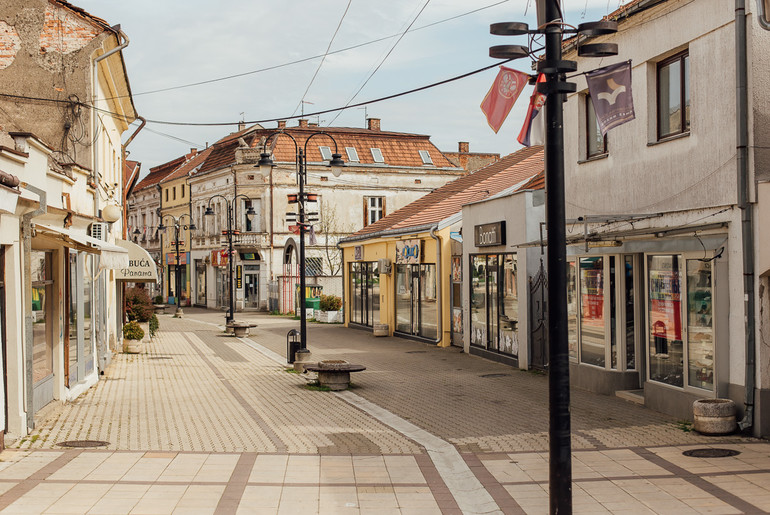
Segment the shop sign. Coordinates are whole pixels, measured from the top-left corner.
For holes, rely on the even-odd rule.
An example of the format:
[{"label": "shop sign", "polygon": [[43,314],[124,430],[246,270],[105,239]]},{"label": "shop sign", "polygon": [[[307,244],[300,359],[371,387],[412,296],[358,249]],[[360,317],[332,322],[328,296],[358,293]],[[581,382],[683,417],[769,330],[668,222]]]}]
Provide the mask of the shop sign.
[{"label": "shop sign", "polygon": [[363,246],[355,246],[354,249],[354,260],[359,261],[363,260],[363,254],[364,254],[363,250]]},{"label": "shop sign", "polygon": [[421,240],[404,240],[396,242],[396,264],[421,264]]},{"label": "shop sign", "polygon": [[242,288],[242,265],[237,265],[236,268],[236,288],[239,288],[238,289]]},{"label": "shop sign", "polygon": [[115,279],[120,280],[125,280],[133,282],[157,282],[157,268],[155,262],[146,250],[134,243],[126,240],[116,240],[116,245],[125,249],[128,251],[128,267],[115,270]]},{"label": "shop sign", "polygon": [[186,265],[188,262],[188,253],[179,253],[180,262],[178,264],[176,261],[176,253],[167,253],[167,265]]},{"label": "shop sign", "polygon": [[500,222],[485,224],[475,226],[474,237],[475,235],[475,246],[478,247],[497,246],[505,244],[505,221]]}]

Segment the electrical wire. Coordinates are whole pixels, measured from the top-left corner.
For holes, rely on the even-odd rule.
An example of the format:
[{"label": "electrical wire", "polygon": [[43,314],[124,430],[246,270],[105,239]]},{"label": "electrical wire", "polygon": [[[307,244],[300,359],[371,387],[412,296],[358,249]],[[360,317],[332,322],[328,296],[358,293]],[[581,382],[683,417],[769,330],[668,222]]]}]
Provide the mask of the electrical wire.
[{"label": "electrical wire", "polygon": [[431,0],[426,0],[425,4],[422,7],[412,21],[399,37],[387,53],[376,67],[365,80],[363,83],[348,101],[343,109],[340,109],[328,125],[331,126],[345,109],[347,108],[363,89],[367,85],[369,81],[376,73],[388,58],[403,38],[408,32],[428,5]]},{"label": "electrical wire", "polygon": [[[193,87],[218,82],[274,70],[310,61],[321,58],[325,55],[334,55],[391,39],[398,36],[398,34],[394,34],[366,42],[339,49],[326,54],[316,55],[277,65],[202,81],[184,84],[137,93],[132,93],[131,96],[135,97]],[[482,11],[512,1],[510,0],[502,0],[495,3],[428,24],[412,29],[411,32],[419,31]],[[105,100],[111,100],[125,98],[130,95],[122,95],[108,98]]]},{"label": "electrical wire", "polygon": [[348,0],[348,3],[342,15],[334,33],[318,66],[303,94],[299,103],[293,112],[292,116],[296,115],[297,110],[302,106],[308,92],[326,59],[329,54],[332,45],[347,14],[353,0]]}]

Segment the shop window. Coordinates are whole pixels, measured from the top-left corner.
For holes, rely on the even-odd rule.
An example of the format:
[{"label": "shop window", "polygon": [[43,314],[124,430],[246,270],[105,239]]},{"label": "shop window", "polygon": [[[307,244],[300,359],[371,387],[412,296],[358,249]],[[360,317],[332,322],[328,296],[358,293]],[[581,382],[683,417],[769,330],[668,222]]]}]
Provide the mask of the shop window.
[{"label": "shop window", "polygon": [[31,287],[33,326],[33,383],[38,383],[53,374],[53,336],[52,332],[54,315],[54,287],[52,272],[52,252],[32,250],[30,257],[32,282]]},{"label": "shop window", "polygon": [[658,139],[663,139],[670,136],[690,132],[690,102],[689,79],[689,53],[685,51],[659,63],[657,69],[657,107]]},{"label": "shop window", "polygon": [[683,369],[684,351],[682,337],[681,279],[680,258],[674,254],[666,256],[648,256],[648,286],[649,356],[649,375],[651,380],[679,387],[684,386]]},{"label": "shop window", "polygon": [[594,108],[592,99],[590,95],[585,95],[586,139],[586,157],[589,158],[601,156],[607,154],[607,137],[601,132]]},{"label": "shop window", "polygon": [[625,310],[624,327],[626,358],[626,368],[630,370],[636,369],[636,317],[635,274],[634,257],[628,255],[624,257],[624,290]]},{"label": "shop window", "polygon": [[568,342],[569,356],[571,360],[577,360],[578,354],[578,340],[577,319],[578,313],[577,290],[577,284],[576,261],[568,261],[567,278],[567,292],[566,296],[567,300],[568,336]]},{"label": "shop window", "polygon": [[498,255],[471,255],[471,276],[470,343],[488,350],[518,357],[518,329],[517,258],[516,254],[500,254]]},{"label": "shop window", "polygon": [[349,289],[351,297],[351,322],[371,327],[376,323],[379,323],[380,315],[380,282],[378,266],[378,262],[358,262],[350,264],[349,273]]},{"label": "shop window", "polygon": [[92,344],[93,340],[92,336],[94,329],[94,319],[93,315],[94,309],[93,296],[94,256],[89,253],[83,253],[83,260],[84,265],[83,282],[83,337],[84,341],[83,352],[83,358],[85,365],[85,373],[88,374],[93,370],[93,348]]},{"label": "shop window", "polygon": [[688,385],[709,390],[714,390],[714,342],[711,262],[704,261],[697,259],[688,259],[686,263],[687,279],[687,307],[688,367]]},{"label": "shop window", "polygon": [[580,300],[581,304],[580,315],[580,362],[605,367],[605,338],[606,334],[604,308],[605,297],[604,278],[604,257],[599,257],[580,258]]},{"label": "shop window", "polygon": [[436,266],[432,264],[409,265],[403,264],[396,264],[396,331],[403,333],[433,339],[438,337],[438,319],[436,289]]}]

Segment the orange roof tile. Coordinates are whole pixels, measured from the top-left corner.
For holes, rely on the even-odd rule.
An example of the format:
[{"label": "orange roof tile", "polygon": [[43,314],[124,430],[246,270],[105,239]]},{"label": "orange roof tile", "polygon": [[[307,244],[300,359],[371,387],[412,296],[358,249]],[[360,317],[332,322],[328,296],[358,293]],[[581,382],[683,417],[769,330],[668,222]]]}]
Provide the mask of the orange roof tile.
[{"label": "orange roof tile", "polygon": [[494,163],[436,189],[423,197],[377,221],[341,241],[366,239],[367,236],[386,231],[407,230],[437,223],[446,218],[461,211],[463,205],[481,200],[513,186],[523,184],[519,189],[534,189],[531,185],[536,184],[537,175],[544,173],[544,154],[542,145],[522,149],[506,156]]},{"label": "orange roof tile", "polygon": [[163,179],[170,174],[180,165],[184,162],[186,156],[182,156],[158,166],[150,168],[149,174],[140,181],[135,187],[134,191],[137,191],[156,185]]},{"label": "orange roof tile", "polygon": [[200,152],[195,151],[190,153],[185,156],[185,161],[171,172],[160,180],[161,183],[184,177],[192,172],[197,168],[204,164],[204,163],[213,150],[213,147],[209,147]]}]

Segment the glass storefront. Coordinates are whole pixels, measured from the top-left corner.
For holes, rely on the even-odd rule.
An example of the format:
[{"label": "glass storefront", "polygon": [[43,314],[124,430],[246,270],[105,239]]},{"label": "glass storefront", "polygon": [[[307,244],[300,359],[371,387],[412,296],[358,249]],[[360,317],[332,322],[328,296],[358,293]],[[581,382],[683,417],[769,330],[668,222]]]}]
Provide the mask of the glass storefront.
[{"label": "glass storefront", "polygon": [[350,264],[349,273],[349,290],[351,298],[351,322],[370,327],[380,322],[380,276],[377,262],[355,262]]},{"label": "glass storefront", "polygon": [[580,256],[567,263],[567,311],[569,356],[571,360],[605,369],[626,371],[636,369],[637,322],[638,318],[637,309],[638,300],[635,296],[635,271],[638,263],[633,255]]},{"label": "glass storefront", "polygon": [[517,256],[513,254],[495,254],[491,255],[472,255],[470,261],[471,286],[470,299],[470,344],[496,352],[517,357],[519,352],[517,279]]},{"label": "glass storefront", "polygon": [[33,382],[37,383],[53,374],[53,341],[52,328],[55,298],[53,294],[52,265],[52,252],[33,250],[30,258],[31,264],[32,286],[33,334]]},{"label": "glass storefront", "polygon": [[437,339],[438,329],[438,319],[436,289],[436,266],[432,264],[396,264],[396,331],[407,334],[433,339]]},{"label": "glass storefront", "polygon": [[698,259],[686,259],[678,255],[657,255],[648,257],[649,370],[649,376],[651,380],[678,387],[688,386],[713,391],[714,387],[714,349],[712,271],[711,262]]},{"label": "glass storefront", "polygon": [[206,306],[206,275],[207,265],[201,260],[196,260],[195,263],[196,276],[195,285],[195,304],[199,306]]}]

